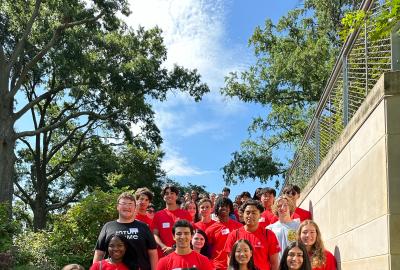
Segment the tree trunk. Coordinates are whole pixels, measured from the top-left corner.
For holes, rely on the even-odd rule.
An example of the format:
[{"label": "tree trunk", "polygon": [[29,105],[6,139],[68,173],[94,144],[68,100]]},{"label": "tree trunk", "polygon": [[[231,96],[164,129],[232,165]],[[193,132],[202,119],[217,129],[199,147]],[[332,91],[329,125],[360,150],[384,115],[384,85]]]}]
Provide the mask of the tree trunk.
[{"label": "tree trunk", "polygon": [[37,196],[35,202],[35,206],[33,209],[33,216],[34,214],[33,221],[33,227],[35,231],[42,230],[46,228],[47,218],[46,201],[38,198],[40,196]]},{"label": "tree trunk", "polygon": [[[4,89],[0,89],[0,203],[5,203],[9,205],[11,210],[11,206],[13,195],[13,185],[14,169],[15,157],[14,150],[16,141],[15,134],[13,127],[14,127],[13,112],[13,103],[11,98],[7,97],[5,93]],[[0,88],[5,87],[4,82],[0,82]],[[10,215],[12,213],[10,210]]]}]

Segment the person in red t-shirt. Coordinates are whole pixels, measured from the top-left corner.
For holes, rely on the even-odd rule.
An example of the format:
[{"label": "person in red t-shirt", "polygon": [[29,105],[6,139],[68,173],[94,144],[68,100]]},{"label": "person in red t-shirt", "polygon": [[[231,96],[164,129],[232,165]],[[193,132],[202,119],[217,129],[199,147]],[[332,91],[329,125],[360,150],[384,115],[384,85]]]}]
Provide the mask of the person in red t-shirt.
[{"label": "person in red t-shirt", "polygon": [[153,231],[155,239],[159,247],[158,252],[159,258],[160,258],[173,252],[174,250],[173,246],[175,243],[172,232],[172,227],[177,220],[185,219],[191,222],[191,216],[186,210],[178,208],[177,201],[179,194],[179,190],[176,186],[168,185],[163,188],[161,194],[163,198],[166,203],[166,208],[157,212],[154,217],[152,224]]},{"label": "person in red t-shirt", "polygon": [[243,226],[242,224],[229,218],[229,214],[231,210],[232,206],[232,202],[229,198],[221,197],[216,200],[215,207],[214,211],[218,218],[218,220],[206,230],[206,232],[209,242],[211,253],[211,258],[216,269],[227,270],[227,255],[224,249],[226,240],[230,232],[234,230]]},{"label": "person in red t-shirt", "polygon": [[215,223],[215,221],[211,219],[212,205],[212,204],[211,200],[207,198],[202,198],[198,203],[199,212],[201,220],[197,222],[194,225],[194,227],[200,229],[205,232],[208,227]]},{"label": "person in red t-shirt", "polygon": [[107,245],[107,252],[108,258],[99,261],[95,261],[92,265],[89,270],[127,270],[138,269],[137,265],[129,263],[132,262],[125,259],[128,257],[136,256],[133,250],[130,246],[126,238],[122,235],[110,235],[106,241]]},{"label": "person in red t-shirt", "polygon": [[173,237],[176,242],[176,250],[167,256],[160,259],[156,270],[186,269],[209,270],[215,269],[207,257],[200,254],[200,253],[193,251],[190,247],[191,239],[193,235],[193,228],[189,221],[185,220],[178,220],[173,226],[172,230],[173,234]]},{"label": "person in red t-shirt", "polygon": [[[283,189],[282,194],[286,195],[293,200],[294,204],[297,206],[297,201],[300,197],[300,188],[296,185],[289,184]],[[295,219],[299,218],[301,222],[305,220],[311,220],[312,218],[311,212],[301,208],[300,207],[296,207],[295,211],[291,219]]]},{"label": "person in red t-shirt", "polygon": [[245,239],[249,241],[253,247],[254,251],[253,252],[254,262],[257,268],[261,270],[278,270],[279,263],[278,256],[280,249],[278,241],[274,233],[269,230],[259,226],[259,222],[260,216],[264,209],[260,202],[252,199],[245,202],[241,207],[243,211],[243,216],[245,224],[244,226],[231,232],[227,238],[225,246],[225,252],[228,256],[235,242],[240,239]]},{"label": "person in red t-shirt", "polygon": [[327,250],[324,247],[320,231],[318,225],[314,221],[310,220],[306,220],[300,224],[297,236],[299,241],[301,241],[305,246],[311,262],[312,270],[336,270],[337,266],[335,257]]},{"label": "person in red t-shirt", "polygon": [[136,214],[135,219],[146,223],[150,228],[152,223],[152,219],[148,216],[146,210],[147,212],[148,207],[151,202],[153,198],[153,194],[148,188],[144,187],[142,188],[138,188],[135,193],[135,195],[137,203]]},{"label": "person in red t-shirt", "polygon": [[274,204],[275,196],[276,198],[276,193],[275,189],[267,187],[268,188],[262,188],[259,192],[260,196],[260,200],[265,209],[262,213],[259,221],[260,225],[260,226],[265,227],[274,222],[271,221],[276,219],[274,218],[277,218],[272,211],[272,205]]}]

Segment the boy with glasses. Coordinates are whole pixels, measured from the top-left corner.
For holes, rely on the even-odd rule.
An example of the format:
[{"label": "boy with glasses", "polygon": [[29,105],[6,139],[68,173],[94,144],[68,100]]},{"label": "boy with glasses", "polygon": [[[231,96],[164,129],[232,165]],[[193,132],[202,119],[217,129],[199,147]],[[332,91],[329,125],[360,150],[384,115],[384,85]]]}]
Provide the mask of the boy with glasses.
[{"label": "boy with glasses", "polygon": [[139,266],[141,270],[155,270],[158,261],[157,250],[157,246],[154,237],[149,228],[145,223],[135,220],[136,201],[134,195],[128,192],[124,192],[117,198],[117,203],[118,219],[115,221],[110,221],[103,226],[97,241],[94,254],[93,263],[102,260],[108,247],[106,245],[106,239],[113,234],[122,235],[128,239],[129,244],[134,250],[136,254],[136,258],[129,258],[132,260]]},{"label": "boy with glasses", "polygon": [[[297,201],[300,197],[300,188],[296,185],[289,184],[283,189],[282,193],[290,198],[293,202],[295,206],[297,206]],[[292,217],[294,219],[299,218],[301,222],[305,220],[311,220],[312,216],[310,212],[306,210],[299,207],[297,207],[296,208]]]}]

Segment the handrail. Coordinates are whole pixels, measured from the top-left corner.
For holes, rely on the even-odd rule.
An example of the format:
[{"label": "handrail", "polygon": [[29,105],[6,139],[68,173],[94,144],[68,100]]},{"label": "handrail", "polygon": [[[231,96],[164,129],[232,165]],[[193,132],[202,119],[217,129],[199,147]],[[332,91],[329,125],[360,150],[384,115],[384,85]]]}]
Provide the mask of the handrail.
[{"label": "handrail", "polygon": [[[347,38],[339,53],[337,60],[328,80],[313,117],[300,145],[294,156],[291,166],[287,172],[283,186],[290,182],[297,182],[292,180],[294,172],[305,157],[304,150],[310,142],[314,135],[318,139],[320,134],[319,125],[321,121],[336,119],[340,114],[334,116],[322,117],[324,110],[332,111],[330,107],[327,109],[328,100],[331,106],[331,99],[335,99],[336,103],[338,102],[337,98],[338,94],[343,95],[343,119],[343,127],[347,125],[348,121],[351,117],[346,114],[350,109],[352,116],[370,89],[371,81],[375,80],[375,74],[371,71],[385,71],[390,70],[390,54],[388,57],[385,48],[390,47],[390,40],[382,39],[382,49],[378,50],[372,45],[381,42],[381,40],[375,41],[368,40],[368,26],[366,21],[364,26],[351,33]],[[365,42],[364,54],[365,58],[359,58],[357,54],[352,55],[352,51],[355,47],[356,41]],[[361,99],[355,100],[349,99],[349,94],[346,90],[350,87],[351,94],[355,96],[358,95],[361,88],[355,85],[365,83],[365,96]],[[322,159],[320,153],[319,141],[313,150],[317,151],[315,161],[314,171],[306,173],[309,177],[315,171]],[[360,9],[367,12],[374,8],[374,4],[379,5],[379,3],[374,3],[374,0],[364,0],[361,5]],[[359,64],[350,63],[346,60],[350,57],[362,62]],[[372,58],[377,58],[375,65],[368,62],[368,56]],[[342,93],[335,93],[341,87],[339,80],[343,80]],[[329,134],[329,141],[338,137],[334,134]],[[359,72],[354,72],[355,69],[359,70],[364,69],[361,77]],[[375,9],[372,13],[377,14],[381,9]],[[322,149],[324,155],[330,149]],[[332,127],[333,124],[329,122],[326,126]],[[349,80],[349,73],[354,80]],[[351,109],[348,107],[351,102]]]}]

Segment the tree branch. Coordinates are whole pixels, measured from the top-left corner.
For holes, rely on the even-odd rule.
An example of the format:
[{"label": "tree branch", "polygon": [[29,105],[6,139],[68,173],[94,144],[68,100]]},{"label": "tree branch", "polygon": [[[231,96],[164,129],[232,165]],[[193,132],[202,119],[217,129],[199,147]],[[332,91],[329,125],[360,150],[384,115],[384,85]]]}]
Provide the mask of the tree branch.
[{"label": "tree branch", "polygon": [[29,142],[23,138],[19,138],[20,142],[21,141],[26,145],[33,156],[35,155],[35,153]]},{"label": "tree branch", "polygon": [[122,111],[123,110],[118,110],[118,111],[105,115],[98,114],[91,111],[87,111],[77,112],[70,115],[66,117],[62,120],[58,122],[48,126],[34,130],[16,133],[15,138],[19,138],[29,136],[33,136],[47,131],[52,130],[61,126],[71,119],[80,117],[81,116],[87,116],[95,118],[98,120],[105,120],[110,117],[116,115]]},{"label": "tree branch", "polygon": [[65,29],[73,27],[78,25],[85,24],[91,22],[93,22],[97,20],[103,16],[103,13],[100,13],[99,15],[89,19],[84,19],[82,20],[69,23],[65,23],[57,27],[57,29],[55,30],[51,39],[42,49],[42,50],[29,61],[23,69],[20,76],[18,80],[14,86],[13,85],[9,95],[14,96],[15,96],[18,90],[21,86],[24,82],[25,83],[28,72],[38,61],[42,59],[45,54],[51,49],[61,34]]},{"label": "tree branch", "polygon": [[75,199],[75,197],[84,189],[82,189],[76,188],[73,193],[66,198],[65,199],[63,202],[56,203],[48,206],[46,209],[48,211],[54,210],[58,209],[67,205]]},{"label": "tree branch", "polygon": [[34,204],[34,202],[30,195],[26,193],[26,191],[21,187],[17,181],[14,181],[14,183],[17,187],[20,192],[21,192],[22,196],[18,196],[19,198],[27,204],[31,205],[32,207]]},{"label": "tree branch", "polygon": [[[78,130],[86,126],[91,122],[89,121],[88,120],[85,124],[78,126],[72,130],[68,136],[63,140],[59,143],[50,149],[46,162],[49,162],[56,152],[68,142]],[[90,129],[93,123],[87,128]]]},{"label": "tree branch", "polygon": [[41,4],[41,0],[36,0],[34,10],[28,22],[24,32],[21,38],[18,42],[15,49],[12,54],[9,61],[7,69],[7,75],[10,72],[12,67],[15,63],[18,57],[19,57],[22,52],[29,34],[30,34],[33,24],[35,20],[39,13],[39,9]]}]

